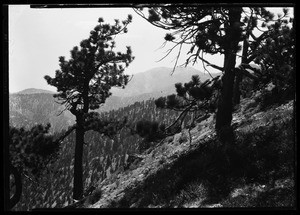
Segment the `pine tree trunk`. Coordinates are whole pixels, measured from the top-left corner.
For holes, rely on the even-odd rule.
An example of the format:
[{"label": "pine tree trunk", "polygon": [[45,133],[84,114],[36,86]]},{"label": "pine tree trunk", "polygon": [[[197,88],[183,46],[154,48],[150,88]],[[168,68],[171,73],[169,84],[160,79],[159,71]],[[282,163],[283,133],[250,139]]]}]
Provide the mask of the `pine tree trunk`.
[{"label": "pine tree trunk", "polygon": [[230,127],[232,118],[232,113],[233,89],[235,74],[236,55],[238,48],[239,38],[240,36],[238,31],[238,27],[237,27],[240,22],[241,14],[241,8],[233,8],[229,10],[229,18],[230,26],[226,33],[228,37],[228,45],[225,50],[224,69],[224,74],[222,80],[222,86],[221,95],[218,103],[218,107],[216,115],[216,123],[215,127],[218,133],[222,127]]},{"label": "pine tree trunk", "polygon": [[83,196],[83,165],[82,167],[83,154],[84,134],[85,134],[84,129],[83,123],[84,123],[82,114],[78,114],[76,117],[77,126],[76,131],[76,141],[75,148],[74,167],[74,175],[73,194],[73,199],[80,200]]},{"label": "pine tree trunk", "polygon": [[[240,83],[242,82],[243,76],[240,72],[237,72],[236,75],[235,83],[234,88],[234,97],[233,99],[234,105],[240,104],[240,98],[241,94],[240,89]],[[248,42],[249,38],[249,30],[246,35],[246,38],[244,39],[243,46],[242,59],[241,63],[247,63],[247,55],[249,46]]]},{"label": "pine tree trunk", "polygon": [[[233,67],[228,65],[228,68],[226,69],[222,79],[222,83],[223,85],[220,98],[218,104],[218,106],[216,116],[216,123],[215,127],[217,131],[221,129],[222,127],[231,125],[232,115],[232,109],[233,87],[235,75],[234,66]],[[228,60],[228,62],[229,60],[231,65],[235,65],[235,56],[230,56]]]},{"label": "pine tree trunk", "polygon": [[242,74],[241,74],[238,72],[237,72],[234,84],[234,90],[233,101],[234,105],[236,105],[240,104],[240,98],[241,94],[240,89],[240,84],[242,80]]}]

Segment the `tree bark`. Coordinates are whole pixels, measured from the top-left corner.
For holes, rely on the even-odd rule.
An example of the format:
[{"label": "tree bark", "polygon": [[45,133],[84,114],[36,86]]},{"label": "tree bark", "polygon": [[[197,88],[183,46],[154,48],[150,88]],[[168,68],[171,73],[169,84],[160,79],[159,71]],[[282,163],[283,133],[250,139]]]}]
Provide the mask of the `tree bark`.
[{"label": "tree bark", "polygon": [[73,195],[73,199],[79,200],[83,198],[83,160],[84,138],[85,133],[84,122],[84,118],[86,113],[88,113],[89,107],[88,90],[89,92],[89,83],[90,79],[85,79],[83,86],[84,87],[83,92],[83,109],[77,111],[76,118],[77,127],[76,130],[76,143],[75,148],[74,169],[74,180]]},{"label": "tree bark", "polygon": [[76,114],[76,120],[77,124],[76,133],[75,153],[74,162],[74,175],[73,194],[73,199],[80,200],[83,196],[83,168],[82,164],[83,156],[84,134],[85,134],[84,127],[84,121],[83,116],[82,114],[78,114],[77,116]]},{"label": "tree bark", "polygon": [[[238,71],[236,74],[236,76],[234,84],[234,94],[233,101],[234,105],[236,105],[240,103],[240,94],[241,96],[240,89],[240,84],[243,78],[243,74]],[[248,42],[250,33],[248,31],[244,40],[243,44],[243,48],[241,64],[243,64],[247,62],[247,57],[249,45]]]},{"label": "tree bark", "polygon": [[10,166],[10,174],[14,176],[15,183],[16,189],[16,191],[12,198],[10,198],[10,203],[9,205],[11,210],[19,201],[20,201],[22,193],[22,183],[21,174],[17,169],[17,168],[11,165]]},{"label": "tree bark", "polygon": [[219,100],[218,105],[216,116],[216,123],[215,127],[217,131],[221,129],[222,127],[231,125],[232,115],[232,109],[233,87],[235,75],[234,66],[229,66],[231,65],[235,65],[235,56],[229,56],[227,60],[228,61],[230,62],[230,65],[228,65],[223,76],[222,81],[223,86],[221,91],[221,95]]},{"label": "tree bark", "polygon": [[242,10],[241,8],[233,8],[229,10],[229,20],[230,26],[226,33],[228,37],[228,45],[225,50],[224,69],[224,74],[222,80],[222,86],[221,95],[218,103],[218,107],[216,115],[216,124],[215,126],[217,133],[221,128],[226,127],[231,125],[232,115],[233,88],[234,81],[235,75],[236,53],[238,49],[238,45],[240,36],[240,32],[238,32],[238,28],[234,27],[240,23],[241,14]]},{"label": "tree bark", "polygon": [[240,84],[242,80],[243,76],[242,78],[243,75],[239,72],[237,72],[236,75],[234,85],[233,103],[235,105],[241,104],[240,103],[240,94],[241,96],[240,88]]}]

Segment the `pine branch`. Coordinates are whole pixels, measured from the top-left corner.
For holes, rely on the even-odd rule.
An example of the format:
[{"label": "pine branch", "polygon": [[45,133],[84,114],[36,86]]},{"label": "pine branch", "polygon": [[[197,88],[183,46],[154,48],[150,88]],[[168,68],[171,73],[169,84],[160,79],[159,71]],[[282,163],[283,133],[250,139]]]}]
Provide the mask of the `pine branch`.
[{"label": "pine branch", "polygon": [[222,67],[220,67],[216,65],[211,63],[198,55],[198,58],[204,62],[208,64],[208,66],[210,66],[221,71],[222,73],[224,70],[224,68]]},{"label": "pine branch", "polygon": [[[189,110],[193,107],[194,104],[190,104],[187,108],[184,109],[181,113],[171,125],[164,129],[167,130],[176,124],[182,116],[187,114]],[[182,125],[182,122],[181,123]]]},{"label": "pine branch", "polygon": [[[207,70],[203,60],[202,61],[203,67],[205,70],[206,71],[207,71],[211,78],[213,78],[210,72]],[[202,57],[200,58],[204,59],[203,54],[203,50],[202,52]]]},{"label": "pine branch", "polygon": [[64,111],[68,109],[67,106],[60,112],[60,113],[55,116],[60,116]]},{"label": "pine branch", "polygon": [[72,131],[77,128],[77,127],[76,123],[75,125],[71,126],[65,133],[56,140],[55,139],[55,143],[58,143],[62,141],[70,134],[71,134]]},{"label": "pine branch", "polygon": [[174,65],[173,69],[171,73],[171,75],[174,73],[178,62],[178,60],[180,56],[182,47],[182,43],[180,43],[180,45],[177,57],[176,56],[176,61]]}]

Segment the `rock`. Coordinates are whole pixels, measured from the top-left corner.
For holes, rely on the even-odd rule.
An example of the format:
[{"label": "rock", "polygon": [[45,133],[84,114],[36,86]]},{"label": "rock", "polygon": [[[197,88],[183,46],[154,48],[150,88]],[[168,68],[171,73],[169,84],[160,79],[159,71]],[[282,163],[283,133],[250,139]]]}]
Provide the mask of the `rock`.
[{"label": "rock", "polygon": [[130,208],[137,208],[138,207],[138,203],[136,202],[134,203],[131,205],[130,204]]},{"label": "rock", "polygon": [[219,203],[217,204],[206,205],[203,207],[208,208],[216,208],[223,207],[222,204]]}]

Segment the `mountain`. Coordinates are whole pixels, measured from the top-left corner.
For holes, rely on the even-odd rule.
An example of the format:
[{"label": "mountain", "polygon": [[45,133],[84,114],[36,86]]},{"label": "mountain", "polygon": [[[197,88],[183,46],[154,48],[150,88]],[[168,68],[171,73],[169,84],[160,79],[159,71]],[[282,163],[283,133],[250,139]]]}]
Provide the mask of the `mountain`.
[{"label": "mountain", "polygon": [[[191,75],[199,75],[202,82],[212,77],[208,74],[202,72],[191,67],[177,67],[173,74],[171,74],[173,69],[165,67],[158,67],[146,71],[141,73],[134,74],[131,80],[124,89],[112,89],[112,94],[115,96],[124,97],[128,97],[135,96],[147,93],[156,93],[168,94],[175,93],[175,89],[174,84],[180,82],[187,82],[191,80]],[[213,73],[213,77],[218,76],[219,74]]]},{"label": "mountain", "polygon": [[47,90],[33,88],[29,88],[15,93],[11,93],[13,94],[38,94],[42,93],[47,94],[55,94],[55,92]]},{"label": "mountain", "polygon": [[[162,67],[158,67],[141,73],[135,74],[124,90],[123,89],[112,88],[112,96],[108,98],[103,106],[97,111],[102,112],[106,112],[128,106],[137,102],[145,101],[151,98],[155,99],[162,96],[166,96],[175,92],[174,84],[178,82],[186,82],[190,81],[192,75],[199,75],[202,82],[211,77],[209,75],[190,67],[182,68],[178,67],[172,75],[172,68]],[[75,123],[75,118],[70,112],[66,111],[62,112],[64,107],[56,103],[53,97],[54,92],[41,89],[29,88],[16,93],[9,94],[9,103],[10,123],[12,126],[19,127],[25,126],[27,129],[37,123],[51,123],[52,126],[51,131],[59,132],[60,131]],[[220,74],[212,74],[214,77]]]},{"label": "mountain", "polygon": [[175,89],[173,93],[170,88],[170,91],[163,91],[153,92],[141,94],[134,96],[127,96],[129,97],[123,96],[112,96],[107,99],[105,103],[98,111],[101,112],[107,112],[112,110],[116,110],[120,108],[122,108],[135,103],[135,102],[139,102],[146,101],[146,100],[160,98],[158,97],[164,96],[171,95],[169,94],[175,93]]},{"label": "mountain", "polygon": [[[200,75],[200,81],[204,82],[206,80],[212,78],[209,74],[202,72],[191,67],[177,67],[172,75],[172,68],[162,67],[158,67],[146,71],[141,73],[134,74],[130,82],[126,85],[125,89],[112,88],[112,96],[108,98],[103,106],[101,107],[100,112],[113,110],[133,104],[135,102],[145,101],[151,98],[155,98],[154,99],[176,93],[175,87],[174,85],[179,82],[184,83],[190,81],[192,75]],[[221,74],[219,73],[211,73],[213,78]]]},{"label": "mountain", "polygon": [[75,122],[73,115],[67,111],[63,111],[64,107],[61,105],[56,103],[52,93],[43,93],[46,91],[35,89],[28,89],[30,90],[25,90],[20,93],[14,93],[9,95],[9,122],[11,126],[18,127],[22,127],[29,128],[36,124],[44,124],[51,123],[51,132],[59,132],[64,129],[71,125]]}]

